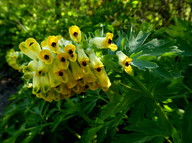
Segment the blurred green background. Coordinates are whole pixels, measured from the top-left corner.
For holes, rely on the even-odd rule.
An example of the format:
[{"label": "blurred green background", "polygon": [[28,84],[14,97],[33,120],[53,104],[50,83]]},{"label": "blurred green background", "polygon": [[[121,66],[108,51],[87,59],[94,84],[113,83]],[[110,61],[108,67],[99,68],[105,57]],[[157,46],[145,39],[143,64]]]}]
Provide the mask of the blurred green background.
[{"label": "blurred green background", "polygon": [[[161,38],[174,41],[174,43],[184,53],[176,55],[172,58],[168,57],[162,59],[158,64],[163,66],[172,73],[178,73],[182,75],[181,81],[176,80],[172,85],[183,85],[189,90],[179,90],[176,94],[181,92],[190,97],[178,99],[174,102],[184,110],[186,107],[187,113],[184,117],[185,121],[191,125],[190,121],[192,121],[191,112],[191,105],[192,97],[191,93],[192,87],[191,82],[192,60],[192,23],[192,0],[77,0],[26,0],[0,0],[0,88],[0,99],[1,117],[3,122],[0,137],[0,141],[11,142],[20,142],[21,139],[24,138],[23,142],[30,142],[46,140],[48,142],[57,142],[61,141],[70,142],[76,142],[78,137],[74,130],[81,132],[85,135],[86,141],[93,139],[90,137],[95,137],[95,132],[100,131],[97,136],[102,137],[96,142],[111,142],[114,135],[114,133],[107,134],[105,138],[100,135],[108,130],[99,126],[104,121],[98,120],[96,124],[79,121],[80,117],[89,120],[84,114],[79,117],[78,114],[70,115],[70,113],[76,113],[73,104],[69,101],[64,105],[66,112],[67,118],[62,120],[61,102],[55,103],[47,104],[31,97],[31,91],[26,91],[23,87],[24,82],[21,78],[22,74],[10,67],[6,61],[6,53],[12,48],[19,52],[18,44],[30,37],[34,38],[39,42],[51,35],[62,35],[64,38],[69,39],[68,28],[72,25],[78,25],[83,33],[88,34],[97,30],[104,30],[105,33],[110,32],[114,33],[114,41],[118,43],[119,33],[123,32],[128,33],[133,26],[136,34],[140,31],[147,32],[151,32],[148,41],[154,38]],[[45,113],[51,107],[56,110],[58,107],[58,113],[54,115],[55,111],[48,114],[55,116],[58,115],[57,120],[53,122],[58,124],[53,127],[51,132],[49,132],[50,128],[43,128],[44,118],[40,119],[35,116],[30,122],[36,122],[30,125],[39,126],[39,128],[28,128],[25,134],[16,133],[17,129],[22,132],[25,125],[20,122],[28,123],[29,118],[29,108],[34,108],[35,113]],[[89,115],[93,120],[97,119],[97,114],[102,108],[105,102],[98,100],[98,102],[93,99],[96,106]],[[7,97],[13,93],[17,95],[12,97],[16,102],[10,103],[4,115],[2,111],[8,105]],[[153,142],[173,142],[177,139],[166,137],[162,139],[157,139]],[[156,87],[156,89],[163,88],[163,86],[168,84],[164,78]],[[57,128],[63,120],[62,127],[65,126],[64,130],[67,134],[57,134],[61,129]],[[117,121],[115,127],[128,126],[130,124],[122,124],[123,121]],[[86,127],[86,128],[93,127],[93,124],[98,126],[84,132],[80,129]],[[145,75],[139,72],[135,74],[140,74],[140,80],[146,81]],[[178,122],[178,131],[180,131],[180,124],[182,124],[183,115]],[[26,98],[23,104],[20,96],[24,93]],[[174,116],[171,115],[170,122],[174,125]],[[123,129],[122,133],[131,133],[134,131],[124,131]],[[52,135],[54,137],[50,140],[45,138]],[[20,115],[24,109],[26,115]],[[136,110],[134,105],[130,112]],[[121,136],[120,139],[126,139],[126,136]],[[84,103],[91,101],[92,97],[87,101],[83,101]],[[188,142],[188,139],[183,139],[183,142]],[[109,121],[105,121],[108,126],[110,125]],[[151,124],[147,121],[145,121],[146,125]],[[146,140],[142,140],[141,143],[148,140],[143,136]],[[79,127],[74,127],[76,122]],[[49,127],[49,122],[44,125]],[[108,104],[106,108],[112,108]],[[187,104],[182,105],[183,102],[187,102]],[[85,134],[91,135],[88,138]],[[117,102],[123,100],[119,98]],[[173,87],[172,90],[178,90]],[[176,118],[180,118],[179,114]],[[71,117],[77,116],[75,119]],[[191,127],[188,131],[192,131]],[[138,136],[133,134],[135,138]],[[133,140],[129,142],[137,142]],[[118,139],[113,141],[118,142]],[[79,106],[83,108],[81,104]],[[188,125],[182,125],[186,127]],[[65,139],[62,139],[63,135]]]}]

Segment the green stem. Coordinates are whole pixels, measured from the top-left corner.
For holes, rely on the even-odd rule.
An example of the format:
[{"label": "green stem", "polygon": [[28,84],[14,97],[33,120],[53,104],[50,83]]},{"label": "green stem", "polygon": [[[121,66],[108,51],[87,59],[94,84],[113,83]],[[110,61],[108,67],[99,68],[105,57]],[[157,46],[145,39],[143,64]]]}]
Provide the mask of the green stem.
[{"label": "green stem", "polygon": [[86,122],[91,123],[92,121],[91,120],[86,114],[82,113],[80,115]]},{"label": "green stem", "polygon": [[122,83],[119,83],[124,86],[130,90],[140,93],[142,93],[140,90],[136,89]]},{"label": "green stem", "polygon": [[27,131],[38,128],[47,126],[52,124],[53,123],[49,123],[45,124],[33,127],[25,129],[25,131]]}]

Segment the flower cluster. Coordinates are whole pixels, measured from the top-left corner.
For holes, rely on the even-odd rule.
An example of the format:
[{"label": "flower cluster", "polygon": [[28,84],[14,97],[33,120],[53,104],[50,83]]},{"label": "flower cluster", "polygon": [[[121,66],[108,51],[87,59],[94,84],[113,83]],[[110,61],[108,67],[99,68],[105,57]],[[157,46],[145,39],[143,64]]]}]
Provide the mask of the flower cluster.
[{"label": "flower cluster", "polygon": [[8,51],[6,55],[6,61],[8,64],[10,66],[14,69],[19,71],[23,70],[22,69],[23,62],[27,62],[25,61],[23,61],[23,53],[18,51],[16,51],[13,49],[12,49]]},{"label": "flower cluster", "polygon": [[81,32],[78,26],[71,26],[69,29],[69,34],[72,41],[64,39],[62,36],[50,36],[39,44],[34,38],[29,38],[25,41],[20,43],[19,48],[25,55],[32,59],[27,65],[23,67],[24,79],[28,80],[32,79],[33,87],[32,92],[38,97],[50,102],[54,100],[64,99],[70,97],[76,93],[80,94],[88,89],[93,90],[100,88],[105,91],[112,85],[106,72],[103,64],[93,51],[91,46],[95,45],[98,49],[108,48],[114,51],[118,48],[116,45],[112,43],[113,33],[107,33],[105,37],[97,37],[93,38],[88,41],[87,48],[83,45]]}]

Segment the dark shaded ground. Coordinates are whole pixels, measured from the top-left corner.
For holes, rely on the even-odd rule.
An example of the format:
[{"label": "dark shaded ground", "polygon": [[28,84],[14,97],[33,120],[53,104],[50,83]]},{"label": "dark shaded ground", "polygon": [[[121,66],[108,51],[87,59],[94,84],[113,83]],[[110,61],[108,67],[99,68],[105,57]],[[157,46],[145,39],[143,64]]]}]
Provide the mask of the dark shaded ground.
[{"label": "dark shaded ground", "polygon": [[22,82],[21,78],[21,74],[14,70],[6,69],[8,70],[4,70],[0,72],[0,116],[2,116],[2,114],[5,108],[9,103],[8,99],[10,95],[14,94],[18,90],[19,84],[20,86]]}]

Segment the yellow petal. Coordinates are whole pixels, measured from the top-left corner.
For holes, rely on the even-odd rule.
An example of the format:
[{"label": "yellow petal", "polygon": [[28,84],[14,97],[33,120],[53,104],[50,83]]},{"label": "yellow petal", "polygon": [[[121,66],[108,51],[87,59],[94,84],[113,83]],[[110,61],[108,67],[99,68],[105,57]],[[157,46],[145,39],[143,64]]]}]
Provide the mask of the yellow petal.
[{"label": "yellow petal", "polygon": [[117,50],[117,46],[115,44],[111,44],[107,47],[113,51],[116,51]]},{"label": "yellow petal", "polygon": [[133,70],[131,66],[130,65],[127,67],[125,67],[125,72],[129,74],[131,74]]},{"label": "yellow petal", "polygon": [[75,80],[81,79],[84,75],[84,73],[82,69],[81,69],[77,63],[78,62],[72,62],[70,63],[73,76]]},{"label": "yellow petal", "polygon": [[75,81],[74,78],[70,70],[68,69],[67,68],[66,72],[68,76],[67,88],[68,87],[70,89],[74,87],[77,83],[76,79]]},{"label": "yellow petal", "polygon": [[47,43],[49,47],[52,51],[52,52],[57,53],[60,49],[58,42],[58,40],[56,36],[49,36],[47,40]]},{"label": "yellow petal", "polygon": [[29,50],[26,45],[25,42],[21,42],[19,46],[19,49],[26,55],[30,58],[33,59],[38,59],[38,56],[34,53]]},{"label": "yellow petal", "polygon": [[46,49],[44,49],[40,51],[39,56],[41,60],[47,64],[52,64],[53,60],[53,56],[50,50]]},{"label": "yellow petal", "polygon": [[69,65],[69,63],[68,58],[70,56],[66,53],[62,52],[58,54],[57,55],[56,57],[59,61],[58,65],[59,64],[58,66],[62,68],[63,69],[67,69]]},{"label": "yellow petal", "polygon": [[76,26],[71,26],[69,29],[69,34],[71,39],[75,42],[81,42],[81,32],[78,26],[74,25]]},{"label": "yellow petal", "polygon": [[39,43],[33,38],[28,38],[25,42],[26,45],[28,49],[37,54],[38,55],[41,49]]}]

